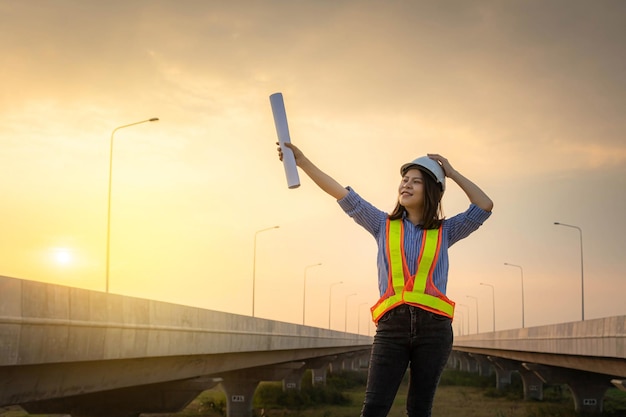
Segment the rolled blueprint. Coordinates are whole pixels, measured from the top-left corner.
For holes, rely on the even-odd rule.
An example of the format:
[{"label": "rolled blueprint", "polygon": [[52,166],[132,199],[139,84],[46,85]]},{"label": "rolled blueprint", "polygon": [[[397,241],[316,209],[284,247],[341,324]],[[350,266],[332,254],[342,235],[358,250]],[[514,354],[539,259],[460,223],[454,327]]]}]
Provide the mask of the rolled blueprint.
[{"label": "rolled blueprint", "polygon": [[290,142],[290,138],[282,93],[275,93],[269,96],[279,143],[283,153],[283,164],[289,189],[300,187],[300,182],[296,165],[295,158],[291,149],[287,148],[284,144]]}]

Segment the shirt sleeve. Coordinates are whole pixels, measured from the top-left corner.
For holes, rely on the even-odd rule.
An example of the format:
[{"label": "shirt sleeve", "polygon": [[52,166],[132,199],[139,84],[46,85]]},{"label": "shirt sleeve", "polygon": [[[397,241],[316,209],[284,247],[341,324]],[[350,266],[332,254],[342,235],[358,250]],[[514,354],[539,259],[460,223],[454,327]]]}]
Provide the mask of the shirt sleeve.
[{"label": "shirt sleeve", "polygon": [[464,212],[456,215],[448,219],[444,220],[444,227],[448,232],[449,241],[448,245],[451,246],[458,241],[468,236],[475,231],[491,216],[491,212],[486,211],[482,209],[474,204],[470,204],[470,207]]},{"label": "shirt sleeve", "polygon": [[387,217],[387,213],[380,210],[365,200],[350,187],[347,187],[348,194],[338,201],[338,203],[345,213],[353,219],[358,224],[364,228],[375,237],[377,237]]}]

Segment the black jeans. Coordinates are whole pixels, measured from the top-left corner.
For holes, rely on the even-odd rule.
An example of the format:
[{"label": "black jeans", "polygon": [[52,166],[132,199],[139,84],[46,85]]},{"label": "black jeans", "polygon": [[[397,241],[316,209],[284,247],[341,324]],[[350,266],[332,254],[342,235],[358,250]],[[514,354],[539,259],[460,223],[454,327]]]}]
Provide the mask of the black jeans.
[{"label": "black jeans", "polygon": [[453,337],[451,319],[411,306],[404,304],[389,311],[379,320],[370,358],[368,379],[364,404],[360,417],[386,417],[392,404],[408,366],[410,366],[410,376],[407,400],[407,416],[412,417],[430,417],[435,392],[441,375],[452,349]]}]

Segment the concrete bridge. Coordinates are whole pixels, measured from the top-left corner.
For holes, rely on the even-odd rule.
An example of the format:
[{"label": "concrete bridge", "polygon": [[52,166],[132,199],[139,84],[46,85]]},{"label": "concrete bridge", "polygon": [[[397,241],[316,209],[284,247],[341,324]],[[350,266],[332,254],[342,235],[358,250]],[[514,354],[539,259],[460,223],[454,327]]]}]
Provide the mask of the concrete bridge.
[{"label": "concrete bridge", "polygon": [[312,369],[313,383],[325,383],[326,371],[356,367],[360,361],[367,362],[372,341],[371,337],[172,304],[0,276],[0,406],[19,405],[30,413],[70,414],[74,417],[81,416],[131,417],[144,413],[176,412],[182,409],[203,391],[219,384],[226,394],[228,417],[250,417],[252,413],[252,397],[259,381],[283,381],[286,388],[299,388],[305,370]]},{"label": "concrete bridge", "polygon": [[[327,371],[357,367],[368,360],[372,338],[365,336],[154,301],[0,276],[0,406],[19,405],[31,413],[70,414],[74,417],[133,417],[143,413],[178,412],[203,391],[219,385],[226,394],[228,417],[252,417],[252,398],[259,381],[283,381],[283,387],[298,389],[305,371],[311,369],[313,383],[325,383]],[[523,381],[525,399],[543,399],[543,384],[567,384],[573,393],[576,411],[601,412],[604,393],[611,385],[625,390],[626,370],[626,316],[607,318],[456,337],[451,364],[464,370],[485,373],[495,369],[498,388],[510,383],[512,372],[519,372]]]},{"label": "concrete bridge", "polygon": [[614,386],[626,391],[626,316],[618,316],[591,320],[485,333],[456,337],[451,362],[452,366],[465,370],[485,374],[495,368],[497,388],[511,383],[511,372],[519,372],[523,381],[525,399],[534,399],[541,400],[543,396],[543,384],[567,384],[573,395],[576,412],[597,413],[602,412],[604,395],[607,389]]}]

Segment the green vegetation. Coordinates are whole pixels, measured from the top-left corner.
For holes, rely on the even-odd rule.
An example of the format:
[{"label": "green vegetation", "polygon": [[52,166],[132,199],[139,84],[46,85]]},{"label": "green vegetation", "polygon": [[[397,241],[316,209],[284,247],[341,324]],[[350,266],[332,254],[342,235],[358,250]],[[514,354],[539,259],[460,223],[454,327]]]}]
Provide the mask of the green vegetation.
[{"label": "green vegetation", "polygon": [[313,386],[311,382],[312,380],[310,371],[308,371],[303,378],[302,388],[300,391],[294,390],[290,390],[284,391],[281,383],[261,383],[255,392],[254,401],[254,408],[270,409],[299,410],[329,405],[338,406],[348,406],[352,404],[352,398],[344,392],[357,387],[363,387],[366,381],[366,377],[363,372],[347,371],[329,375],[325,386],[318,385]]},{"label": "green vegetation", "polygon": [[495,387],[495,375],[487,376],[480,376],[477,374],[451,369],[446,369],[440,378],[439,387],[446,386],[458,386],[477,387],[484,388]]}]

